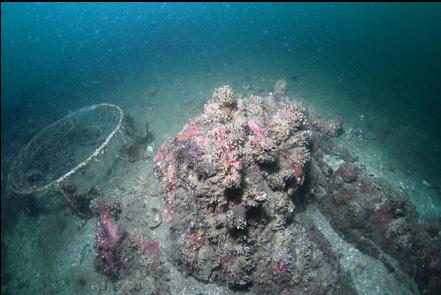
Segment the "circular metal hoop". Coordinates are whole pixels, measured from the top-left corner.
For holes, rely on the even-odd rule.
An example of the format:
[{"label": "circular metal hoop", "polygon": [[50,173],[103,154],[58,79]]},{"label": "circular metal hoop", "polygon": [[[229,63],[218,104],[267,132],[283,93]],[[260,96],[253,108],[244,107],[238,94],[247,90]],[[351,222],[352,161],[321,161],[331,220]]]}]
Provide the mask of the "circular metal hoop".
[{"label": "circular metal hoop", "polygon": [[[105,103],[101,103],[78,110],[58,120],[44,128],[28,142],[12,164],[8,179],[12,191],[18,194],[23,194],[27,195],[47,190],[52,187],[56,186],[60,186],[61,183],[88,165],[93,160],[101,154],[103,154],[106,148],[117,133],[122,131],[122,123],[124,114],[121,108],[116,105]],[[24,176],[20,169],[24,166],[23,160],[27,152],[32,152],[32,147],[47,134],[50,134],[51,130],[56,130],[57,127],[62,128],[68,128],[67,125],[72,124],[70,128],[74,128],[73,119],[87,112],[95,112],[103,108],[110,113],[112,112],[116,114],[115,126],[100,145],[87,157],[78,164],[66,172],[52,180],[49,180],[33,186],[25,187],[23,183],[23,178]],[[93,126],[97,131],[100,127]]]}]

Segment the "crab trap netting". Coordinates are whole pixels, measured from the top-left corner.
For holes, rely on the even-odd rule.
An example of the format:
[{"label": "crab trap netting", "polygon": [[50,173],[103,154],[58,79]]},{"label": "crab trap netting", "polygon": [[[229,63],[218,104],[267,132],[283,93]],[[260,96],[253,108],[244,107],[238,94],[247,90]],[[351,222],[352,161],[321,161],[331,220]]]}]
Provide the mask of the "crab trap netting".
[{"label": "crab trap netting", "polygon": [[91,193],[103,178],[111,176],[118,155],[118,151],[124,144],[126,139],[123,130],[123,112],[119,106],[103,103],[80,109],[60,119],[42,130],[30,140],[18,154],[11,167],[9,178],[10,187],[13,192],[23,195],[40,195],[52,190],[60,190],[64,196],[74,210],[81,216],[86,216]]}]

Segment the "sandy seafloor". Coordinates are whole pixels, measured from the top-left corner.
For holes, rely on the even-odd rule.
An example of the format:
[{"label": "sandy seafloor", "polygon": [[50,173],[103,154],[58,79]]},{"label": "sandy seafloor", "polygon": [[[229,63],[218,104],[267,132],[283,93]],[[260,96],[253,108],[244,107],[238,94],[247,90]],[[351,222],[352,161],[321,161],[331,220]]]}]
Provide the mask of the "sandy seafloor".
[{"label": "sandy seafloor", "polygon": [[[301,101],[311,110],[317,110],[326,118],[332,120],[337,116],[343,116],[345,133],[338,139],[339,143],[353,152],[359,158],[356,164],[375,176],[384,178],[398,189],[407,191],[412,202],[423,217],[441,216],[440,177],[434,173],[433,163],[441,163],[439,150],[432,149],[432,154],[419,150],[424,145],[441,146],[441,138],[427,138],[416,127],[397,122],[385,112],[383,106],[370,104],[372,95],[394,95],[369,88],[368,77],[350,75],[348,70],[308,62],[304,60],[287,63],[276,59],[264,65],[258,56],[206,63],[197,62],[191,67],[187,63],[174,61],[148,70],[145,74],[128,78],[125,83],[114,85],[100,85],[100,94],[91,100],[89,93],[78,93],[76,103],[72,101],[71,111],[93,103],[105,101],[116,104],[140,122],[148,121],[155,138],[153,144],[155,152],[163,141],[179,132],[191,117],[198,115],[214,88],[226,84],[232,85],[238,94],[249,95],[262,90],[271,90],[277,79],[284,78],[288,83],[288,97],[293,100]],[[112,283],[94,270],[96,220],[92,218],[84,222],[68,208],[62,198],[56,195],[49,196],[46,210],[37,217],[32,217],[21,211],[13,230],[5,233],[3,242],[7,245],[6,270],[11,274],[4,294],[113,294]],[[144,208],[147,212],[150,207],[160,208],[162,213],[163,200],[159,194],[159,186],[153,174],[152,158],[146,158],[133,163],[119,160],[115,174],[111,181],[104,183],[101,189],[104,194],[117,196],[127,208]],[[167,281],[173,294],[228,294],[233,291],[214,285],[206,285],[183,275],[171,266]],[[364,281],[359,277],[360,294],[385,294],[376,276],[377,271],[369,268],[369,263],[359,259],[358,263],[365,266],[362,271],[367,275]],[[143,209],[122,214],[131,230],[142,227]],[[160,240],[162,246],[167,245],[168,233],[167,224],[164,220],[160,226],[147,232],[151,238]],[[389,294],[406,294],[397,284]],[[146,93],[152,85],[158,90],[152,98]],[[327,223],[317,215],[315,221],[319,223]],[[339,247],[346,250],[351,246]]]}]

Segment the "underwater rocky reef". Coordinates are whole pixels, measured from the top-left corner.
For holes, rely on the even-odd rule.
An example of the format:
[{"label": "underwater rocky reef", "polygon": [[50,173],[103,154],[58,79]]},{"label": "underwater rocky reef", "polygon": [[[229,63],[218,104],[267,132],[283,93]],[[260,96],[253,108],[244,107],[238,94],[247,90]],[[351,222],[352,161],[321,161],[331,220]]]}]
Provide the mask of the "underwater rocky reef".
[{"label": "underwater rocky reef", "polygon": [[[117,224],[118,217],[125,207],[112,200],[94,206],[97,217],[97,270],[121,283],[117,287],[121,294],[141,293],[153,290],[162,294],[170,293],[169,281],[171,274],[166,264],[171,263],[181,271],[204,283],[214,283],[234,290],[247,291],[256,294],[355,294],[361,286],[342,265],[339,257],[348,253],[338,253],[324,230],[303,216],[311,204],[327,218],[335,231],[361,253],[380,262],[392,280],[398,282],[410,294],[436,294],[441,282],[440,241],[437,233],[418,221],[418,216],[404,192],[394,190],[391,185],[365,172],[356,165],[356,159],[347,151],[336,144],[334,139],[343,133],[343,121],[340,117],[331,123],[286,97],[286,81],[278,80],[273,91],[263,96],[252,95],[248,97],[237,96],[232,87],[227,85],[215,89],[200,115],[190,120],[180,133],[163,143],[153,158],[154,172],[159,181],[164,208],[164,218],[170,231],[171,239],[170,245],[162,245],[157,239],[143,238],[143,233]],[[150,284],[139,282],[146,277],[150,277]]]}]

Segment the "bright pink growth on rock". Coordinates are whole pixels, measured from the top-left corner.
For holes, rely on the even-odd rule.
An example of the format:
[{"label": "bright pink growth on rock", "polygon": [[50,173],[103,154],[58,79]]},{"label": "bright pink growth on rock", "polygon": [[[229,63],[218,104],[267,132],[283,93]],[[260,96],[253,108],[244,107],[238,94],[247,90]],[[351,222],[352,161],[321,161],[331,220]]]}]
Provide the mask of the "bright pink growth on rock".
[{"label": "bright pink growth on rock", "polygon": [[222,150],[227,151],[231,149],[231,148],[226,141],[227,140],[220,140],[218,143],[218,145]]},{"label": "bright pink growth on rock", "polygon": [[275,274],[284,274],[284,273],[288,272],[288,268],[286,264],[282,259],[278,259],[273,265],[272,270],[274,275]]},{"label": "bright pink growth on rock", "polygon": [[176,208],[173,204],[169,203],[168,202],[165,206],[165,207],[164,211],[166,215],[170,216],[174,215],[175,211],[176,213]]},{"label": "bright pink growth on rock", "polygon": [[261,139],[264,139],[264,133],[262,129],[258,126],[257,122],[253,119],[247,122],[248,127],[253,131],[253,133]]},{"label": "bright pink growth on rock", "polygon": [[199,236],[196,234],[191,234],[189,237],[193,244],[193,250],[195,250],[199,248],[204,244],[205,240],[203,237]]},{"label": "bright pink growth on rock", "polygon": [[101,219],[101,221],[104,226],[106,231],[107,231],[108,238],[112,244],[120,241],[123,238],[117,233],[118,227],[113,224],[111,220],[110,214],[106,211],[102,214]]},{"label": "bright pink growth on rock", "polygon": [[302,169],[301,165],[297,164],[293,164],[293,168],[296,179],[297,177],[298,179],[302,177],[303,173],[302,174]]},{"label": "bright pink growth on rock", "polygon": [[168,165],[164,168],[162,172],[162,176],[164,180],[162,184],[163,188],[164,193],[165,192],[176,189],[178,186],[178,180],[176,172],[176,168],[173,162],[169,159],[168,160]]},{"label": "bright pink growth on rock", "polygon": [[124,232],[120,234],[118,226],[112,223],[111,216],[109,212],[106,210],[98,216],[96,239],[98,255],[97,259],[97,268],[104,274],[113,277],[119,277],[121,271],[124,265],[120,255],[121,249],[121,242],[124,237]]},{"label": "bright pink growth on rock", "polygon": [[159,163],[160,165],[160,161],[162,161],[164,157],[164,155],[167,151],[166,145],[164,144],[162,144],[159,151],[155,156],[154,159],[154,163],[158,165]]},{"label": "bright pink growth on rock", "polygon": [[224,137],[226,135],[226,131],[225,126],[222,126],[220,127],[216,129],[215,128],[214,135],[217,137]]},{"label": "bright pink growth on rock", "polygon": [[166,203],[164,209],[164,214],[167,222],[170,222],[173,218],[176,212],[176,207],[172,202],[172,195],[168,195],[164,198],[166,199]]},{"label": "bright pink growth on rock", "polygon": [[239,169],[241,166],[240,161],[237,159],[231,158],[233,159],[227,159],[227,164],[228,166],[233,168],[234,169]]},{"label": "bright pink growth on rock", "polygon": [[192,124],[189,126],[182,132],[176,136],[176,140],[182,142],[186,141],[195,134],[198,130],[197,126]]}]

